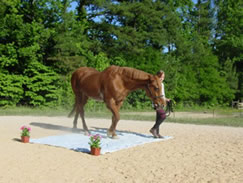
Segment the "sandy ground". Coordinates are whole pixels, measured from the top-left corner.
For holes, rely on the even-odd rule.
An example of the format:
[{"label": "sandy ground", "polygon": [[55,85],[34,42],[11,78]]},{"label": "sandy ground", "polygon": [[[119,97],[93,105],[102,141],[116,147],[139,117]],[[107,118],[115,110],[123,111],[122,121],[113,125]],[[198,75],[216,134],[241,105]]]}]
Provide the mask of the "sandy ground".
[{"label": "sandy ground", "polygon": [[[206,118],[223,117],[227,117],[229,116],[225,116],[212,112],[214,111],[209,111],[211,112],[199,112],[201,113],[197,112],[176,112],[170,113],[172,114],[168,117],[175,118],[198,118],[196,119]],[[141,115],[141,112],[125,112],[122,114],[130,115],[128,114],[133,115]],[[143,112],[142,115],[145,116],[152,116],[156,114],[153,112]],[[237,117],[241,115],[240,113],[235,115],[236,117],[237,115]]]},{"label": "sandy ground", "polygon": [[[243,128],[190,125],[167,123],[162,124],[161,129],[162,135],[167,135],[175,137],[170,140],[151,143],[111,153],[106,154],[96,157],[86,153],[77,152],[62,148],[36,144],[25,144],[20,142],[20,128],[23,124],[32,127],[31,138],[38,138],[53,135],[67,134],[71,132],[72,122],[73,118],[60,117],[2,116],[0,118],[0,183],[70,183],[75,182],[80,183],[84,182],[111,183],[115,182],[119,183],[123,182],[152,183],[174,183],[178,182],[183,183],[243,183]],[[137,121],[121,120],[118,125],[118,130],[126,130],[141,133],[147,133],[153,124],[153,122],[141,122]],[[88,126],[92,129],[97,128],[106,128],[110,126],[110,120],[102,119],[87,119]],[[81,124],[79,120],[79,128]]]}]

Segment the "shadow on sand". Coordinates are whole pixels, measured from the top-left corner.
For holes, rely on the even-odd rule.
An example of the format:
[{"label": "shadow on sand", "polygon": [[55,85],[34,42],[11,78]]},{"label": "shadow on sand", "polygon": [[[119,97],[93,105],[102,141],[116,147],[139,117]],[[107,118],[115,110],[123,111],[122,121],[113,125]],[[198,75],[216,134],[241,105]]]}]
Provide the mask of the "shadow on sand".
[{"label": "shadow on sand", "polygon": [[17,142],[21,142],[21,139],[19,138],[13,138],[12,140]]},{"label": "shadow on sand", "polygon": [[[31,122],[30,125],[36,126],[44,129],[55,130],[64,131],[74,133],[79,133],[84,132],[83,130],[79,129],[74,129],[72,128],[59,125],[55,125],[41,122]],[[135,132],[124,130],[116,130],[117,135],[120,136],[124,136],[126,134],[133,134],[142,137],[149,138],[153,138],[153,136],[149,135],[147,135]],[[102,134],[103,137],[105,137],[107,133],[107,128],[91,127],[95,130],[90,130],[91,133],[98,133]]]},{"label": "shadow on sand", "polygon": [[65,131],[67,132],[78,133],[83,131],[80,129],[75,129],[68,127],[57,125],[50,124],[41,122],[31,122],[30,125],[36,126],[44,129],[54,130]]},{"label": "shadow on sand", "polygon": [[[153,137],[152,135],[144,134],[139,133],[125,130],[116,130],[117,135],[120,136],[125,136],[127,134],[131,134],[142,137],[149,138],[153,138]],[[94,132],[101,133],[105,133],[106,135],[107,129],[105,128],[91,127],[95,129]]]}]

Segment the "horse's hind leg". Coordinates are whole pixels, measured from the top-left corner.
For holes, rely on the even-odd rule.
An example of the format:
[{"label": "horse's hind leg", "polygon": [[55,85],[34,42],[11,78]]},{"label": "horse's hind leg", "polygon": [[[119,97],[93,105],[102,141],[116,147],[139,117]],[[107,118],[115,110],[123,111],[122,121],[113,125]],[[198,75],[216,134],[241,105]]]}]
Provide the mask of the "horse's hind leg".
[{"label": "horse's hind leg", "polygon": [[87,102],[88,98],[87,96],[83,95],[82,94],[82,98],[79,108],[80,116],[82,120],[83,127],[85,135],[89,135],[90,133],[86,124],[86,122],[84,116],[84,107]]},{"label": "horse's hind leg", "polygon": [[72,111],[70,112],[69,117],[73,114],[74,110],[75,112],[75,116],[73,122],[73,128],[74,130],[77,129],[77,123],[79,112],[79,108],[78,110],[79,106],[77,96],[75,99],[75,103]]},{"label": "horse's hind leg", "polygon": [[73,123],[73,129],[77,129],[77,123],[79,112],[76,111]]},{"label": "horse's hind leg", "polygon": [[79,95],[79,96],[75,98],[75,102],[73,110],[72,110],[69,115],[70,117],[75,110],[75,115],[73,123],[73,128],[77,128],[78,115],[79,117],[79,114],[82,120],[83,126],[86,130],[87,128],[87,126],[84,119],[84,110],[83,108],[84,106],[87,102],[87,97],[86,97],[82,94]]},{"label": "horse's hind leg", "polygon": [[75,103],[74,103],[72,111],[69,113],[68,117],[71,117],[75,111],[75,117],[73,123],[73,129],[76,129],[77,127],[77,101],[75,96]]}]

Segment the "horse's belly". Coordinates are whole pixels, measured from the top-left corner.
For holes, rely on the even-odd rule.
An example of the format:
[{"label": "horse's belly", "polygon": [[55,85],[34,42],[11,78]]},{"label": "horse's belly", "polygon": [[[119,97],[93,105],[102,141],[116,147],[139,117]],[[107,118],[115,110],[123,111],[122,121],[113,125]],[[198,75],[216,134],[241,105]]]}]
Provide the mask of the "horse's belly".
[{"label": "horse's belly", "polygon": [[87,95],[87,96],[95,100],[99,101],[103,101],[104,100],[104,96],[103,93],[99,92],[99,93],[94,94],[96,93],[90,94],[92,93],[88,94]]},{"label": "horse's belly", "polygon": [[97,97],[93,97],[91,96],[89,97],[97,101],[103,101],[103,98]]}]

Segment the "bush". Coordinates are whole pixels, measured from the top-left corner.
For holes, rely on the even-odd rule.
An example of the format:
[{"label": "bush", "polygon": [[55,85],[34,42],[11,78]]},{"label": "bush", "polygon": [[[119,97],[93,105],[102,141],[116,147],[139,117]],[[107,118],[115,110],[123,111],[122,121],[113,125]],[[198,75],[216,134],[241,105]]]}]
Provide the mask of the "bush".
[{"label": "bush", "polygon": [[9,75],[2,73],[0,73],[0,106],[11,106],[15,105],[20,101],[23,96],[24,91],[22,85],[23,87],[24,81],[24,77],[19,75]]},{"label": "bush", "polygon": [[27,69],[25,71],[26,80],[25,87],[25,95],[24,102],[28,105],[39,106],[43,105],[44,106],[56,106],[61,104],[61,94],[62,90],[61,85],[61,81],[59,75],[46,66],[45,66],[38,62],[34,62],[30,64],[29,64]]}]

